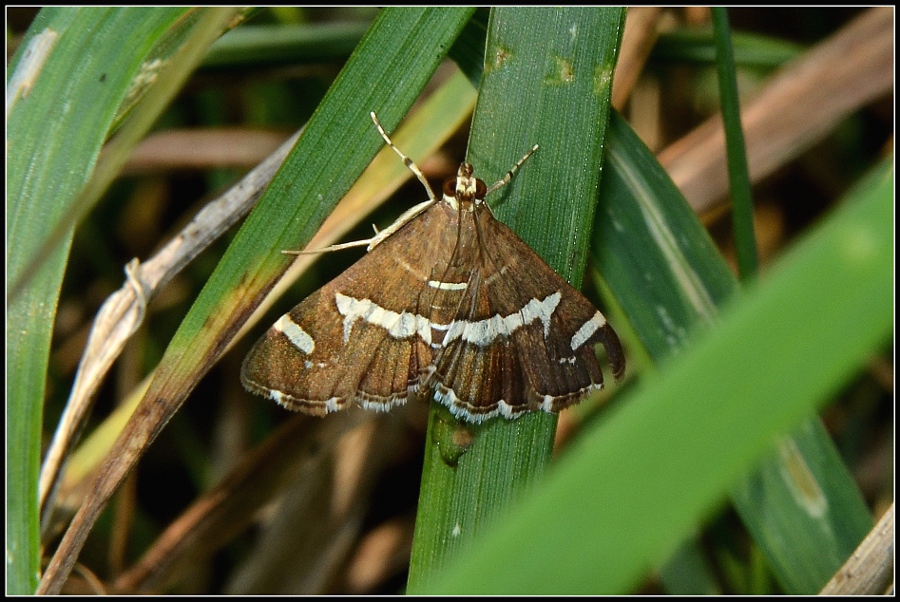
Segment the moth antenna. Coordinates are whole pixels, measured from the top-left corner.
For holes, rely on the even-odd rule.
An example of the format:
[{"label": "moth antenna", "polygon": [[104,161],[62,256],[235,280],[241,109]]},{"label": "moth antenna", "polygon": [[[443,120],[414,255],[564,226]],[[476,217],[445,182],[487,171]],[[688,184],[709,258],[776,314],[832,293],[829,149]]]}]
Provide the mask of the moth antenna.
[{"label": "moth antenna", "polygon": [[374,238],[355,241],[333,245],[319,249],[309,250],[303,250],[299,251],[295,250],[282,250],[281,253],[287,255],[310,255],[331,252],[359,246],[369,246],[374,239]]},{"label": "moth antenna", "polygon": [[534,152],[538,150],[539,145],[535,144],[505,175],[502,179],[491,185],[486,191],[485,196],[486,196],[510,182],[514,174],[521,166]]},{"label": "moth antenna", "polygon": [[403,162],[413,173],[426,189],[430,201],[437,201],[436,197],[424,175],[415,163],[398,148],[392,141],[380,123],[374,111],[371,111],[370,115],[381,136],[389,147],[401,158]]},{"label": "moth antenna", "polygon": [[377,236],[380,232],[376,224],[372,223],[374,224],[371,224],[374,231]]}]

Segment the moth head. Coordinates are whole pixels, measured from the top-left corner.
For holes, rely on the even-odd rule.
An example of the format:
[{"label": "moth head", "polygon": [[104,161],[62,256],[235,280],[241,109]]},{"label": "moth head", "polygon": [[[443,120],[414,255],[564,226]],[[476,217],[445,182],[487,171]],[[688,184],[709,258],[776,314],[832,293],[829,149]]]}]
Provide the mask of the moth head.
[{"label": "moth head", "polygon": [[460,166],[456,178],[449,178],[445,180],[443,187],[444,200],[450,203],[454,208],[472,211],[475,206],[482,203],[487,191],[486,183],[473,175],[474,170],[471,164],[463,162]]}]

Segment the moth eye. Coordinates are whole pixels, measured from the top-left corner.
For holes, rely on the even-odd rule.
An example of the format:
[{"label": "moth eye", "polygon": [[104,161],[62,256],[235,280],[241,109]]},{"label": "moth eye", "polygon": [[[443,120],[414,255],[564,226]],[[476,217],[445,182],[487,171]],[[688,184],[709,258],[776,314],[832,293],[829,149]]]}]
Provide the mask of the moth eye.
[{"label": "moth eye", "polygon": [[476,185],[475,198],[479,199],[483,199],[486,195],[487,190],[486,185],[484,181],[480,179],[476,179]]},{"label": "moth eye", "polygon": [[454,197],[456,194],[456,178],[446,178],[443,184],[443,195],[450,197]]}]

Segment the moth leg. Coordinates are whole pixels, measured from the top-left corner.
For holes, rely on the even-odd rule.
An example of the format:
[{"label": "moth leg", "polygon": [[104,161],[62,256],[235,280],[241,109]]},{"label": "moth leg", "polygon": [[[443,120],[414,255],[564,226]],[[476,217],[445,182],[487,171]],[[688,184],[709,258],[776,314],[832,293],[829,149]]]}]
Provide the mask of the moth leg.
[{"label": "moth leg", "polygon": [[403,162],[413,173],[426,189],[430,200],[434,202],[437,200],[435,195],[424,175],[415,163],[398,148],[392,141],[380,123],[374,111],[370,115],[379,133],[390,148],[401,158]]}]

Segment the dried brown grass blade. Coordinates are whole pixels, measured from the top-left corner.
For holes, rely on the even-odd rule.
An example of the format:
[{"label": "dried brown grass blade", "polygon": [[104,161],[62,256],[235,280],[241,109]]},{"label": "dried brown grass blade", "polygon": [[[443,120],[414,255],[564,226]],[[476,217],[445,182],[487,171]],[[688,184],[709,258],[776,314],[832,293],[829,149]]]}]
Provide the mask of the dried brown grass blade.
[{"label": "dried brown grass blade", "polygon": [[821,591],[819,595],[877,595],[888,594],[893,589],[894,551],[894,503],[889,508],[847,561]]},{"label": "dried brown grass blade", "polygon": [[[751,180],[757,181],[794,158],[832,130],[841,119],[862,106],[893,91],[894,49],[893,8],[879,7],[870,9],[797,60],[781,69],[759,93],[742,107],[742,118]],[[724,133],[720,114],[716,115],[660,153],[658,159],[697,213],[704,213],[723,200],[728,190]]]},{"label": "dried brown grass blade", "polygon": [[353,429],[369,423],[376,416],[360,411],[348,413],[339,420],[326,421],[299,414],[283,425],[262,444],[241,459],[240,463],[214,487],[199,498],[177,519],[173,521],[135,565],[118,577],[111,588],[120,593],[158,592],[173,583],[200,560],[242,531],[255,519],[260,508],[279,494],[286,484],[299,481],[309,483],[316,480],[312,475],[318,471],[330,469],[329,457],[323,452],[333,449],[337,440]]}]

